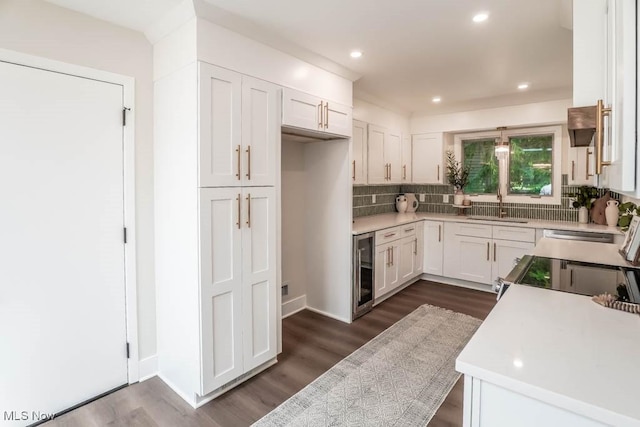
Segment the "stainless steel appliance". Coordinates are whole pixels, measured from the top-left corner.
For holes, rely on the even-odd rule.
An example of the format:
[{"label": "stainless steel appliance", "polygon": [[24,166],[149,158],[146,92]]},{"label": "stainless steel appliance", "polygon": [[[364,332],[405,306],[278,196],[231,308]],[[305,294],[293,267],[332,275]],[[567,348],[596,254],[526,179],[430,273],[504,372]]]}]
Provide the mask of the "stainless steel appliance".
[{"label": "stainless steel appliance", "polygon": [[618,296],[619,300],[636,303],[640,303],[640,268],[622,267],[526,255],[517,264],[507,277],[496,282],[494,289],[498,295],[498,301],[512,284],[524,285],[591,296],[606,293]]},{"label": "stainless steel appliance", "polygon": [[353,305],[352,312],[352,320],[366,313],[373,307],[374,293],[375,241],[375,233],[368,233],[353,236],[353,249],[352,266],[353,270],[352,279],[352,287],[353,291],[352,296]]}]

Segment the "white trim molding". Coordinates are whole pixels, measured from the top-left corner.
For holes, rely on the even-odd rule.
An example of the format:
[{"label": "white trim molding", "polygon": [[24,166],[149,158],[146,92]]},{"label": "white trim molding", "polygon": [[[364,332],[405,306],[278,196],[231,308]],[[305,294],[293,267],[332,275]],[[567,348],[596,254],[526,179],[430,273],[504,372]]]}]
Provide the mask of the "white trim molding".
[{"label": "white trim molding", "polygon": [[137,311],[136,250],[135,169],[135,79],[131,77],[77,65],[26,54],[0,48],[0,61],[101,81],[122,86],[124,107],[128,108],[126,120],[127,125],[123,127],[124,160],[123,158],[124,176],[124,225],[127,230],[127,242],[125,246],[125,283],[126,305],[126,337],[129,344],[128,375],[129,384],[138,382],[139,376],[138,315]]},{"label": "white trim molding", "polygon": [[139,383],[147,380],[158,375],[158,359],[157,355],[153,355],[146,358],[139,360]]},{"label": "white trim molding", "polygon": [[301,296],[282,303],[282,317],[283,319],[307,308],[306,299],[306,295]]}]

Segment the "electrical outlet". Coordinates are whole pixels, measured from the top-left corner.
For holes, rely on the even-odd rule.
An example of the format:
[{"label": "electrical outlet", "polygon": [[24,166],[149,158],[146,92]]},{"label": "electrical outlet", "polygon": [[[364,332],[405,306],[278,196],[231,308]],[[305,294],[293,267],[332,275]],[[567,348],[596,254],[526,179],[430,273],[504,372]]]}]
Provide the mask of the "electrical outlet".
[{"label": "electrical outlet", "polygon": [[419,202],[425,202],[426,198],[426,195],[424,194],[420,194],[419,197]]},{"label": "electrical outlet", "polygon": [[376,202],[376,196],[374,193],[372,196],[372,204],[375,204]]},{"label": "electrical outlet", "polygon": [[449,196],[448,194],[444,194],[443,197],[443,203],[449,203]]},{"label": "electrical outlet", "polygon": [[288,295],[289,291],[289,282],[283,282],[282,286],[281,287],[282,296],[284,296]]}]

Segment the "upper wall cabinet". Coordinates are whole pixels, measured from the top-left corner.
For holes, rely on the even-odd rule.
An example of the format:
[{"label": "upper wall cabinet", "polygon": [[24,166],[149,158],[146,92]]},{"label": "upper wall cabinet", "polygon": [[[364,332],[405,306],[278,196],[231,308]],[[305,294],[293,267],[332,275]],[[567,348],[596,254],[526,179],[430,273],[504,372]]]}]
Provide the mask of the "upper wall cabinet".
[{"label": "upper wall cabinet", "polygon": [[443,165],[443,137],[442,133],[431,133],[427,134],[412,135],[412,165],[413,182],[418,184],[433,183],[443,183],[444,168]]},{"label": "upper wall cabinet", "polygon": [[318,97],[291,89],[285,88],[283,91],[283,98],[282,125],[300,129],[324,133],[329,137],[333,136],[337,138],[342,137],[352,137],[352,111],[351,107],[330,101],[324,100]]},{"label": "upper wall cabinet", "polygon": [[367,124],[357,120],[353,120],[352,152],[352,182],[354,185],[365,184],[367,183]]},{"label": "upper wall cabinet", "polygon": [[368,184],[390,184],[402,182],[402,169],[401,165],[402,157],[402,142],[401,133],[387,130],[381,127],[369,124],[368,127]]},{"label": "upper wall cabinet", "polygon": [[402,174],[401,183],[412,183],[412,145],[411,136],[402,134]]},{"label": "upper wall cabinet", "polygon": [[205,63],[200,63],[199,73],[199,98],[200,112],[199,137],[200,187],[243,186],[275,186],[276,153],[276,145],[280,132],[278,97],[279,87],[275,85]]}]

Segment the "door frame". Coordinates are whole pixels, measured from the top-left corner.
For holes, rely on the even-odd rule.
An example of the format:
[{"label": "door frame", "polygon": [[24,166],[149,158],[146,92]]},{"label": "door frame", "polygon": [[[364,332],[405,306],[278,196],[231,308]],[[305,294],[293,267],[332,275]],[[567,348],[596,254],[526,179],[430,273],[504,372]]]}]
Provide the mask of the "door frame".
[{"label": "door frame", "polygon": [[4,49],[0,49],[0,61],[35,68],[119,85],[123,86],[123,100],[124,106],[131,109],[126,113],[127,125],[123,127],[123,159],[124,225],[127,229],[127,242],[124,246],[125,254],[125,284],[126,338],[129,345],[129,358],[127,362],[128,384],[138,382],[139,378],[138,314],[137,309],[137,288],[136,273],[137,269],[136,252],[135,192],[135,79],[131,77],[86,67]]}]

